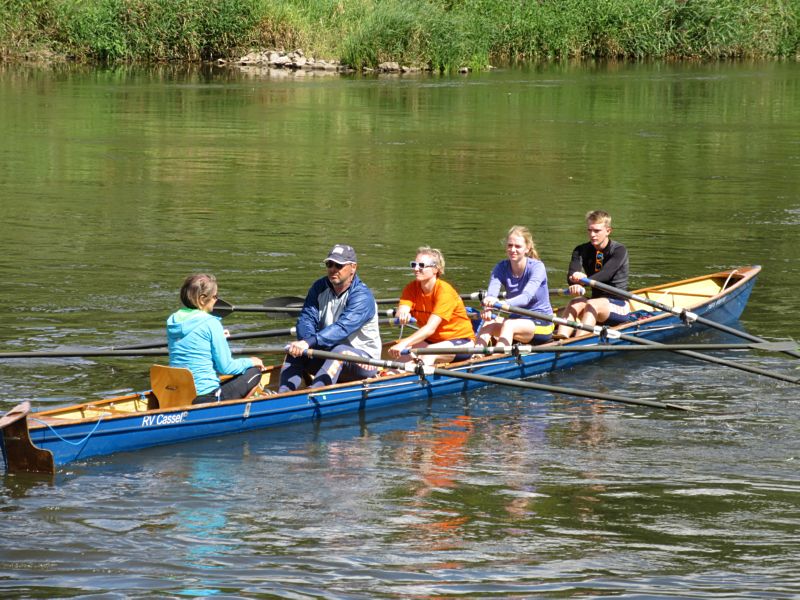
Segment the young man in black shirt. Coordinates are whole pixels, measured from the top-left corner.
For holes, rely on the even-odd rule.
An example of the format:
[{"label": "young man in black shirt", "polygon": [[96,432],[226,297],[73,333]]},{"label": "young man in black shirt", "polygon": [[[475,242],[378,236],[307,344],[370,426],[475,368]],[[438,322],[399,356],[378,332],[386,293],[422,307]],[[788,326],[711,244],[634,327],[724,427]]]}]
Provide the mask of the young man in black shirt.
[{"label": "young man in black shirt", "polygon": [[[609,238],[612,230],[610,216],[607,212],[598,210],[587,213],[586,219],[589,242],[577,246],[573,251],[568,271],[569,294],[575,296],[566,307],[564,318],[575,321],[581,321],[584,325],[593,326],[598,323],[618,324],[627,320],[626,316],[630,311],[629,305],[626,301],[609,295],[597,289],[592,289],[592,299],[584,297],[585,290],[579,283],[582,278],[589,278],[627,291],[629,262],[627,250],[624,245]],[[553,338],[562,339],[577,334],[579,331],[561,324]]]}]

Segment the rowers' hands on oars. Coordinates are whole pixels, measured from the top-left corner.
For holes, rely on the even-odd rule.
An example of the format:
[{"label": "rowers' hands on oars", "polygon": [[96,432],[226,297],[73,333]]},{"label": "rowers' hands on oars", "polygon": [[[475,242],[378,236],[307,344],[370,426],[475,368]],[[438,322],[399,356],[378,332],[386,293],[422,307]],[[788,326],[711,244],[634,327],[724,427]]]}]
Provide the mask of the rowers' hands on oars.
[{"label": "rowers' hands on oars", "polygon": [[482,301],[481,318],[485,321],[490,321],[494,320],[495,316],[491,310],[495,303],[499,302],[498,298],[490,296],[485,296]]},{"label": "rowers' hands on oars", "polygon": [[406,305],[399,305],[395,312],[395,317],[397,322],[401,325],[405,325],[409,323],[411,319],[410,306]]},{"label": "rowers' hands on oars", "polygon": [[580,272],[574,272],[570,275],[569,280],[573,283],[568,287],[569,295],[574,296],[580,296],[585,294],[585,288],[578,283],[582,280],[588,276],[584,273]]},{"label": "rowers' hands on oars", "polygon": [[391,357],[397,359],[401,357],[403,352],[408,346],[407,342],[404,340],[400,340],[389,348],[388,352]]},{"label": "rowers' hands on oars", "polygon": [[294,357],[298,357],[302,355],[309,348],[309,344],[306,342],[301,340],[299,341],[294,341],[288,344],[286,348],[288,354]]}]

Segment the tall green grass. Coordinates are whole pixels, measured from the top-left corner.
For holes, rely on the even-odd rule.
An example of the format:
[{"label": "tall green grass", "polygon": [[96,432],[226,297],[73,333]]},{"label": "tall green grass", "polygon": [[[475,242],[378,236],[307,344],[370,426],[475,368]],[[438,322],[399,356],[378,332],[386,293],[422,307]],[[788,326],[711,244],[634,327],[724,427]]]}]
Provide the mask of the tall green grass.
[{"label": "tall green grass", "polygon": [[355,67],[373,67],[386,60],[443,71],[469,65],[478,69],[494,61],[524,61],[573,57],[654,58],[792,57],[800,56],[800,0],[0,0],[0,57],[14,58],[39,49],[82,61],[134,62],[139,61],[193,61],[236,56],[254,47],[293,49],[299,47],[319,57],[337,58]]}]

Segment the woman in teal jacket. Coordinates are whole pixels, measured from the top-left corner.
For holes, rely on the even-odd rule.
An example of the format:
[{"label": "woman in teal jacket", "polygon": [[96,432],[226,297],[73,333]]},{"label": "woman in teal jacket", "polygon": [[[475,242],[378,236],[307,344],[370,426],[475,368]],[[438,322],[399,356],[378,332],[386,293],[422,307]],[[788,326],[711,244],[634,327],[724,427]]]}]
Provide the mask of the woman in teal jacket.
[{"label": "woman in teal jacket", "polygon": [[[184,307],[171,315],[167,321],[167,332],[170,366],[188,368],[192,373],[197,394],[192,404],[244,398],[259,384],[261,372],[264,367],[261,359],[257,357],[233,359],[220,319],[210,314],[217,299],[217,283],[215,277],[209,274],[196,274],[186,278],[180,292],[180,297]],[[217,374],[235,375],[223,384]]]}]

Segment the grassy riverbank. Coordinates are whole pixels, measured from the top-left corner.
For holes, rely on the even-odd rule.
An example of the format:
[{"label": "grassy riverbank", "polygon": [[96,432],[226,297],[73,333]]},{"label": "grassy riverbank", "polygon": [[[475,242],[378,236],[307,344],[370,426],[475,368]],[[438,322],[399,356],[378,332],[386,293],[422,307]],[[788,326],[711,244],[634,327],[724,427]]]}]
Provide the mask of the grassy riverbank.
[{"label": "grassy riverbank", "polygon": [[358,69],[391,60],[404,64],[445,70],[466,66],[481,68],[493,62],[526,61],[572,57],[659,58],[789,57],[796,60],[800,54],[800,0],[144,0],[0,0],[0,59],[51,57],[93,62],[192,61],[237,57],[251,48],[300,48],[317,57],[336,58]]}]

